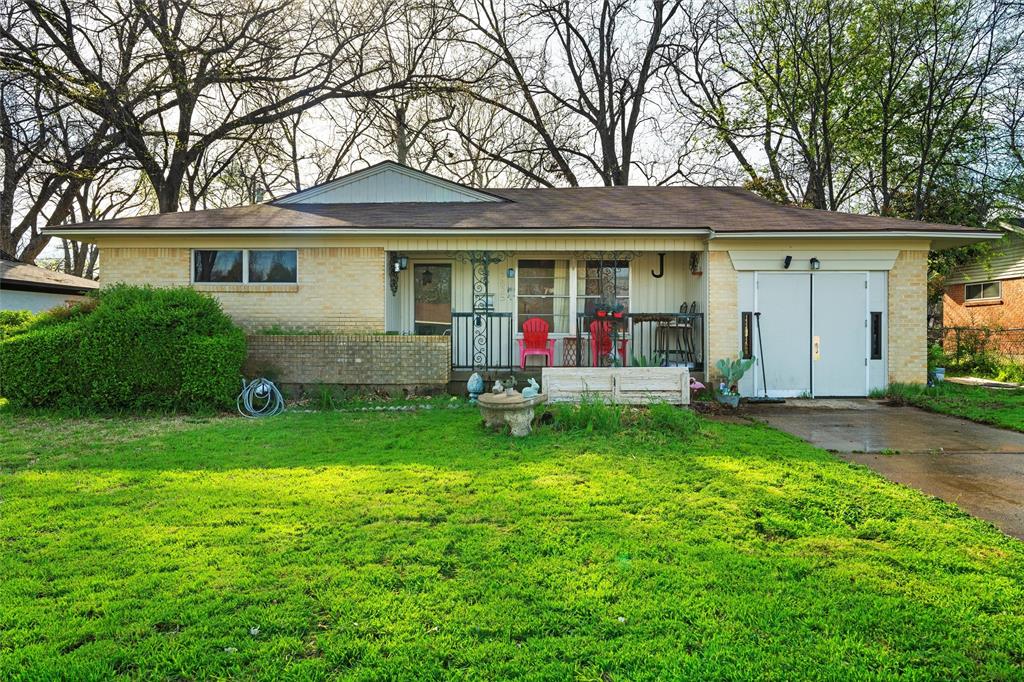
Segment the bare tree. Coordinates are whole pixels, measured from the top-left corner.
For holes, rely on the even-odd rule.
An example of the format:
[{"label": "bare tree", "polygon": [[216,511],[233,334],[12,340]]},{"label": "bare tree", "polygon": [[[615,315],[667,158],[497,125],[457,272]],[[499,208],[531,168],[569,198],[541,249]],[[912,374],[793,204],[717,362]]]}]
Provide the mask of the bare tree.
[{"label": "bare tree", "polygon": [[[501,111],[534,131],[525,146],[502,158],[537,184],[580,184],[581,174],[597,176],[605,185],[628,185],[639,138],[652,117],[651,90],[665,64],[663,39],[680,6],[679,0],[655,0],[642,4],[620,0],[591,0],[583,3],[566,0],[540,0],[527,4],[524,12],[514,12],[496,0],[477,0],[461,14],[470,29],[463,38],[481,52],[485,59],[478,84],[471,92],[477,100]],[[533,152],[546,157],[548,164],[517,163],[514,157]],[[543,143],[542,149],[532,151],[535,137]],[[534,173],[531,168],[549,168],[548,172]]]},{"label": "bare tree", "polygon": [[188,173],[220,141],[247,136],[254,127],[269,125],[337,98],[373,97],[404,85],[411,73],[390,74],[382,64],[381,34],[393,17],[395,5],[381,0],[324,4],[282,0],[240,3],[229,0],[162,0],[122,3],[115,0],[25,0],[27,26],[0,29],[5,47],[0,52],[0,65],[32,78],[101,118],[117,131],[134,161],[152,185],[161,211],[178,211]]},{"label": "bare tree", "polygon": [[20,78],[9,72],[0,72],[0,151],[2,174],[0,181],[0,248],[27,262],[33,262],[50,240],[41,233],[42,227],[63,223],[72,212],[77,192],[101,166],[109,151],[117,146],[116,136],[110,136],[108,125],[92,116],[83,116],[64,102],[56,99],[36,82]]}]

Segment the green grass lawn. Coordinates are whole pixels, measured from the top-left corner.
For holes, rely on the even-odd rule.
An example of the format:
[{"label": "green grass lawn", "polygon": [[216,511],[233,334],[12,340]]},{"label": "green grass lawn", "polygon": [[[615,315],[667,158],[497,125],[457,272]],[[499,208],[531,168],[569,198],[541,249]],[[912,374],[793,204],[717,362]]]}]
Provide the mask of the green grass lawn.
[{"label": "green grass lawn", "polygon": [[271,420],[155,418],[81,419],[0,414],[0,679],[107,679],[118,673],[140,678],[353,679],[877,679],[1024,678],[1024,545],[943,503],[897,485],[764,426],[696,422],[692,438],[652,426],[634,426],[617,435],[560,433],[547,426],[525,441],[483,432],[473,410],[459,409],[411,413],[291,413]]},{"label": "green grass lawn", "polygon": [[1024,389],[1014,390],[985,388],[948,382],[942,382],[933,387],[921,385],[896,384],[889,387],[885,396],[900,403],[915,406],[932,411],[961,417],[975,421],[1024,432]]}]

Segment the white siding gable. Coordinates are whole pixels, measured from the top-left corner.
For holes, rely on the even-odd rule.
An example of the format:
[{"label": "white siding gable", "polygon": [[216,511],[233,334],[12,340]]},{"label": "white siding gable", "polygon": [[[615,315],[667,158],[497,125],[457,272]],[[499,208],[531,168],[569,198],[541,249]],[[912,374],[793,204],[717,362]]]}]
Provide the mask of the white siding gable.
[{"label": "white siding gable", "polygon": [[995,253],[986,262],[974,263],[964,266],[947,279],[947,284],[956,284],[970,282],[1024,278],[1024,237],[1013,235],[1009,235],[992,245]]},{"label": "white siding gable", "polygon": [[385,162],[323,184],[285,197],[274,202],[276,204],[335,204],[358,203],[456,202],[494,202],[503,200],[495,196],[390,162]]}]

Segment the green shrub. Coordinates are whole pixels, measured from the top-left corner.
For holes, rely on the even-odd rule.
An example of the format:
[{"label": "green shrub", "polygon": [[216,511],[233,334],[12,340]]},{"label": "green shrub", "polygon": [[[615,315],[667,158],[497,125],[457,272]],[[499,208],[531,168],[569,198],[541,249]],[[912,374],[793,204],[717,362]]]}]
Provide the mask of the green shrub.
[{"label": "green shrub", "polygon": [[0,341],[0,391],[7,400],[16,405],[35,407],[70,407],[75,402],[74,396],[82,390],[81,377],[77,367],[77,348],[81,333],[71,325],[65,326],[46,326],[16,335]]},{"label": "green shrub", "polygon": [[931,375],[937,367],[946,367],[950,361],[943,348],[940,344],[931,344],[927,350],[927,370]]},{"label": "green shrub", "polygon": [[999,367],[993,377],[998,381],[1020,383],[1024,383],[1024,362],[1017,362],[1005,361]]},{"label": "green shrub", "polygon": [[23,331],[29,327],[38,315],[26,310],[0,310],[0,338],[4,338]]},{"label": "green shrub", "polygon": [[240,389],[241,368],[245,357],[244,335],[222,311],[216,300],[187,288],[158,289],[147,287],[116,286],[99,292],[94,303],[72,307],[61,313],[40,315],[29,330],[0,342],[0,365],[3,369],[3,395],[16,405],[72,407],[88,410],[209,410],[229,407]]},{"label": "green shrub", "polygon": [[245,334],[237,327],[221,335],[210,337],[192,337],[183,351],[183,373],[181,385],[182,396],[186,403],[214,409],[229,409],[235,405],[236,397],[241,388],[240,369],[245,362],[246,354]]}]

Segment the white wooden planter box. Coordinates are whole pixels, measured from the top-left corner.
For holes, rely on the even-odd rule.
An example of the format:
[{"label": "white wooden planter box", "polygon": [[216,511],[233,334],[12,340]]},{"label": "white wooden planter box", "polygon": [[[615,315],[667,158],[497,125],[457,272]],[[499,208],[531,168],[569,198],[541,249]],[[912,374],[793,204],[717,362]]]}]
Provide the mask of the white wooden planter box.
[{"label": "white wooden planter box", "polygon": [[624,367],[602,368],[546,367],[542,371],[542,389],[548,396],[549,402],[579,402],[583,397],[621,404],[647,404],[657,402],[686,405],[690,403],[689,370],[684,367]]}]

